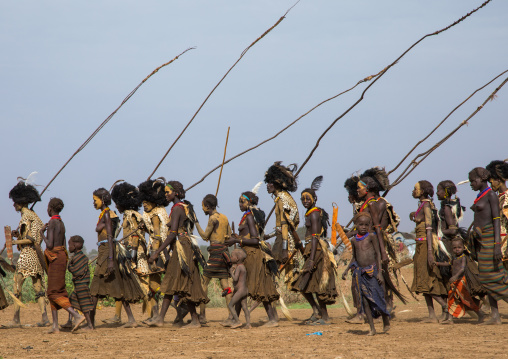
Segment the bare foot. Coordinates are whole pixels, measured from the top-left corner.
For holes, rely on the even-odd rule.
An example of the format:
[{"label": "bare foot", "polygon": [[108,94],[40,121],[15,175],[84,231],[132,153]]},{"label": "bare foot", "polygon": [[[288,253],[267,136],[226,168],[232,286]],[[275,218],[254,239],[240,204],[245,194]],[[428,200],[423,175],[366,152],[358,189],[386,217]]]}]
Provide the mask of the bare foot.
[{"label": "bare foot", "polygon": [[199,318],[199,322],[202,324],[207,324],[207,320],[206,316],[201,316],[200,314]]},{"label": "bare foot", "polygon": [[220,326],[221,325],[224,327],[231,327],[232,324],[233,326],[233,321],[229,319],[224,320],[226,321],[220,322]]},{"label": "bare foot", "polygon": [[260,317],[259,321],[265,323],[269,321],[269,320],[268,316],[266,316],[261,318]]},{"label": "bare foot", "polygon": [[16,322],[12,321],[13,322],[10,322],[3,326],[6,328],[10,328],[8,329],[15,328],[20,328],[22,327],[20,322]]},{"label": "bare foot", "polygon": [[422,320],[422,323],[439,323],[438,319],[435,317],[427,317]]},{"label": "bare foot", "polygon": [[75,322],[75,325],[71,331],[71,333],[75,332],[81,324],[82,323],[84,322],[86,318],[83,316],[79,317]]},{"label": "bare foot", "polygon": [[376,335],[376,330],[374,329],[370,331],[369,332],[367,335],[368,336],[372,336]]},{"label": "bare foot", "polygon": [[66,324],[60,325],[60,328],[65,329],[72,329],[73,325],[72,326],[72,321],[67,321],[69,322],[64,323]]},{"label": "bare foot", "polygon": [[350,324],[364,324],[365,322],[364,318],[362,316],[358,315],[356,315],[356,316],[350,319],[347,319],[346,322]]},{"label": "bare foot", "polygon": [[232,329],[234,329],[238,328],[242,326],[242,324],[243,323],[239,322],[234,323],[233,321],[233,324],[231,326]]},{"label": "bare foot", "polygon": [[488,321],[480,323],[479,325],[501,325],[502,323],[500,318],[498,317],[491,317]]},{"label": "bare foot", "polygon": [[53,327],[46,333],[49,334],[59,334],[60,332],[58,328],[59,327]]},{"label": "bare foot", "polygon": [[81,328],[81,331],[86,331],[84,332],[92,331],[95,329],[93,328],[88,326],[84,326],[86,327]]},{"label": "bare foot", "polygon": [[181,327],[181,329],[188,329],[201,328],[201,323],[200,325],[199,321],[197,322],[192,322],[188,324]]},{"label": "bare foot", "polygon": [[439,323],[445,325],[454,324],[453,320],[450,318],[447,319],[442,321]]},{"label": "bare foot", "polygon": [[159,320],[151,320],[153,321],[149,321],[144,324],[146,324],[150,327],[162,327],[164,326],[164,322]]},{"label": "bare foot", "polygon": [[385,333],[389,331],[391,327],[389,326],[391,325],[384,325],[383,328],[383,332]]},{"label": "bare foot", "polygon": [[135,321],[131,322],[128,322],[121,326],[120,328],[135,328],[141,326]]},{"label": "bare foot", "polygon": [[247,324],[242,328],[245,329],[252,329],[252,327],[250,323],[248,324]]},{"label": "bare foot", "polygon": [[42,322],[40,322],[36,323],[36,326],[39,327],[46,327],[50,326],[51,322],[50,324],[49,320],[45,319],[47,320],[45,320]]},{"label": "bare foot", "polygon": [[269,328],[274,327],[278,327],[279,325],[277,321],[270,321],[261,326],[264,327]]},{"label": "bare foot", "polygon": [[114,317],[107,319],[102,320],[103,323],[108,324],[120,324],[121,322],[121,318],[115,315]]},{"label": "bare foot", "polygon": [[478,317],[478,323],[483,323],[486,317],[486,314],[481,310],[477,313]]}]

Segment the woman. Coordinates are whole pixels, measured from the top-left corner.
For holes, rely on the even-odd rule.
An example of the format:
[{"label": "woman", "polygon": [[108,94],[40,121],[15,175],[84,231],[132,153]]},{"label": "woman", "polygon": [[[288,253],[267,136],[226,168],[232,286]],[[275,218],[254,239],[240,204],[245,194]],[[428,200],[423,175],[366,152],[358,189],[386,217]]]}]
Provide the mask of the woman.
[{"label": "woman", "polygon": [[[305,214],[305,224],[306,228],[305,241],[306,243],[303,256],[305,261],[302,271],[293,284],[292,287],[294,291],[300,291],[311,306],[313,310],[313,314],[304,324],[317,325],[330,324],[331,320],[328,314],[327,305],[335,304],[335,299],[338,295],[336,288],[336,264],[332,253],[328,250],[329,245],[325,240],[327,232],[328,213],[323,209],[315,206],[317,199],[316,191],[319,187],[323,177],[319,176],[313,182],[310,188],[303,190],[301,194],[301,200],[303,205],[307,210]],[[315,294],[317,301],[314,298]]]},{"label": "woman", "polygon": [[173,203],[169,218],[169,233],[159,248],[152,253],[149,259],[149,263],[154,263],[160,254],[166,247],[171,246],[173,252],[166,266],[166,274],[163,279],[160,290],[164,296],[159,316],[145,322],[150,326],[163,327],[165,316],[174,296],[178,296],[182,302],[186,304],[192,318],[191,323],[185,327],[190,328],[197,328],[201,326],[196,310],[196,306],[209,301],[202,283],[202,279],[197,260],[203,260],[202,265],[205,266],[200,250],[191,238],[195,220],[195,215],[191,202],[184,201],[185,191],[182,184],[176,180],[166,183],[164,189],[167,201]]},{"label": "woman", "polygon": [[262,325],[266,327],[278,327],[278,320],[272,303],[280,298],[274,280],[274,269],[276,272],[276,266],[269,266],[274,263],[274,259],[261,248],[267,246],[259,240],[260,223],[263,222],[264,213],[258,209],[251,207],[251,203],[257,203],[257,196],[250,192],[243,192],[239,199],[239,204],[240,210],[244,213],[238,227],[239,234],[233,233],[230,239],[226,241],[227,246],[231,246],[235,244],[240,244],[241,248],[246,252],[247,256],[244,263],[247,270],[247,285],[250,297],[255,301],[262,302],[268,317],[268,322]]},{"label": "woman", "polygon": [[[90,288],[94,306],[96,309],[98,299],[108,296],[118,301],[121,300],[128,317],[128,321],[123,327],[131,328],[139,326],[135,320],[129,303],[137,302],[143,299],[144,295],[137,279],[129,272],[120,269],[117,258],[117,253],[113,238],[120,221],[117,215],[108,207],[111,203],[111,195],[105,188],[100,188],[93,192],[93,203],[95,208],[101,211],[96,227],[96,231],[98,234],[98,255],[93,278]],[[94,327],[95,325],[95,314],[96,310],[94,308],[91,317]]]},{"label": "woman", "polygon": [[487,182],[490,177],[490,173],[485,168],[477,167],[472,170],[469,174],[470,185],[472,189],[479,192],[471,208],[474,212],[474,235],[481,246],[478,257],[479,280],[488,292],[488,296],[491,309],[491,319],[483,324],[492,325],[501,325],[501,320],[499,314],[497,302],[502,299],[508,302],[508,273],[502,264],[500,220],[499,201],[497,196]]},{"label": "woman", "polygon": [[[454,183],[449,180],[444,180],[439,183],[437,187],[436,196],[441,202],[441,207],[439,211],[439,224],[438,235],[447,250],[450,260],[453,252],[452,247],[452,241],[458,237],[464,239],[459,231],[459,222],[462,220],[465,209],[460,203],[460,199],[456,196],[457,189]],[[478,279],[479,272],[477,263],[471,257],[471,253],[475,248],[467,248],[466,253],[466,264],[465,273],[467,280],[467,285],[469,293],[473,296],[478,296],[482,299],[486,294],[485,290]],[[440,266],[442,277],[450,279],[452,273],[449,267],[442,267]],[[455,198],[451,199],[454,194]]]},{"label": "woman", "polygon": [[437,226],[436,209],[432,200],[434,193],[434,188],[430,182],[422,180],[415,185],[412,193],[412,197],[419,200],[419,206],[416,212],[410,213],[410,219],[416,223],[415,233],[416,235],[416,244],[415,253],[413,258],[414,268],[414,276],[411,291],[423,294],[426,302],[429,315],[430,316],[423,321],[437,323],[438,321],[434,310],[433,299],[440,304],[444,314],[448,311],[446,302],[444,298],[448,295],[439,270],[435,263],[435,257],[438,251]]},{"label": "woman", "polygon": [[[503,254],[505,252],[508,246],[508,241],[505,241],[508,231],[508,189],[506,183],[508,176],[508,162],[496,160],[489,163],[486,168],[490,174],[489,182],[493,191],[497,192],[499,199],[500,217],[501,239],[504,243],[502,250]],[[504,260],[503,263],[506,269],[508,269],[508,261]]]},{"label": "woman", "polygon": [[452,198],[452,196],[456,194],[457,189],[454,183],[448,179],[440,182],[437,186],[436,196],[441,202],[441,206],[439,212],[438,211],[440,221],[439,222],[438,234],[444,244],[449,255],[451,255],[452,251],[451,240],[459,235],[459,230],[458,225],[463,216],[464,208],[460,205],[460,201],[458,197]]}]

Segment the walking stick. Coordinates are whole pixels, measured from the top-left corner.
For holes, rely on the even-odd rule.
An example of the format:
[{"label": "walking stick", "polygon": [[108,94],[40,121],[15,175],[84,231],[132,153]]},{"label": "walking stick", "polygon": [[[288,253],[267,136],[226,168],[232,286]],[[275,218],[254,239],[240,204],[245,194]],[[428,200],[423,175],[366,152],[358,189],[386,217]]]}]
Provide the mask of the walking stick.
[{"label": "walking stick", "polygon": [[228,127],[227,135],[224,152],[222,164],[219,176],[218,183],[215,196],[217,197],[220,184],[221,178],[222,173],[225,159],[226,155],[226,153],[228,142],[230,127]]}]

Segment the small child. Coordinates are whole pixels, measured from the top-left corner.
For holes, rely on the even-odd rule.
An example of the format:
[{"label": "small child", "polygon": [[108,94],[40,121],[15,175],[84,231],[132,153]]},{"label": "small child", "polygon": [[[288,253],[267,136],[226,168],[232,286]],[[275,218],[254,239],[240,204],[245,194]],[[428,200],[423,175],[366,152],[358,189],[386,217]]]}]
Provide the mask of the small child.
[{"label": "small child", "polygon": [[463,317],[467,310],[474,311],[478,316],[478,323],[483,322],[484,314],[479,307],[480,301],[472,295],[474,292],[471,287],[475,282],[479,283],[474,274],[470,272],[468,264],[468,258],[464,252],[465,250],[463,242],[460,237],[452,238],[452,249],[454,256],[452,263],[442,262],[436,262],[437,266],[452,266],[452,276],[449,280],[450,285],[450,289],[448,293],[448,311],[444,319],[440,324],[453,324],[453,317],[458,318]]},{"label": "small child", "polygon": [[374,325],[373,318],[378,318],[381,314],[383,322],[383,331],[386,332],[390,329],[389,314],[387,309],[383,287],[384,280],[381,271],[381,259],[379,243],[375,232],[369,234],[369,229],[371,226],[371,215],[367,212],[359,212],[354,219],[354,223],[358,233],[352,239],[353,256],[350,264],[343,273],[342,278],[344,281],[349,270],[352,270],[354,289],[361,300],[358,310],[359,314],[365,314],[367,318],[370,328],[369,336],[375,335],[376,331]]},{"label": "small child", "polygon": [[231,254],[231,261],[233,265],[230,269],[230,273],[233,280],[234,289],[232,298],[228,306],[230,312],[233,318],[231,328],[238,328],[242,326],[242,324],[239,320],[238,314],[240,313],[240,309],[243,310],[246,320],[245,329],[251,329],[250,320],[250,313],[247,304],[248,289],[246,281],[247,272],[244,263],[246,256],[245,250],[239,249],[234,249]]},{"label": "small child", "polygon": [[[73,307],[80,310],[84,315],[88,324],[88,330],[93,330],[94,328],[90,317],[90,313],[94,308],[89,287],[90,285],[89,258],[82,252],[84,241],[82,237],[77,235],[71,237],[68,242],[69,253],[73,253],[73,256],[69,263],[68,268],[73,277],[74,290],[70,297],[70,300]],[[69,323],[68,323],[61,327],[67,327]]]}]

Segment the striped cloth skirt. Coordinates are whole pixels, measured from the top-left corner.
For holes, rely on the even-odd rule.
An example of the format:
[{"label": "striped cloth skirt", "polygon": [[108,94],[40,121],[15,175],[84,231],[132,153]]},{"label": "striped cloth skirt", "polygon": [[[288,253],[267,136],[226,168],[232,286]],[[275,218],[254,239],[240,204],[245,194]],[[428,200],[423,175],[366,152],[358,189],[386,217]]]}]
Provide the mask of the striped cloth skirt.
[{"label": "striped cloth skirt", "polygon": [[481,242],[481,248],[478,257],[478,261],[479,279],[481,283],[492,297],[496,300],[503,300],[508,301],[508,272],[503,266],[502,262],[494,263],[494,245],[495,241],[494,236],[494,230],[492,224],[488,224],[482,229]]}]

